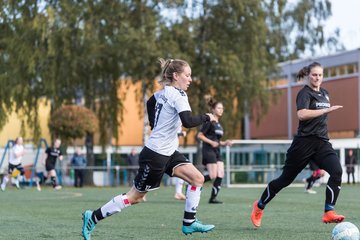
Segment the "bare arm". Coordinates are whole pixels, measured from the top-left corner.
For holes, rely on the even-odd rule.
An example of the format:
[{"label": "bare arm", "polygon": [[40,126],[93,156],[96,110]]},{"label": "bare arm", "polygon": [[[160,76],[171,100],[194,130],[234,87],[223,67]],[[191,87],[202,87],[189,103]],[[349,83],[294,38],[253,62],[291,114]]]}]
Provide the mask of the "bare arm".
[{"label": "bare arm", "polygon": [[220,145],[223,146],[232,146],[232,141],[231,140],[227,140],[225,141],[220,141]]},{"label": "bare arm", "polygon": [[329,113],[338,109],[342,108],[344,107],[339,105],[335,105],[328,108],[314,110],[306,109],[302,109],[297,111],[297,116],[300,121],[308,120],[314,118],[319,117],[325,114]]},{"label": "bare arm", "polygon": [[46,152],[43,156],[42,160],[42,164],[45,165],[47,157],[48,157],[48,155]]}]

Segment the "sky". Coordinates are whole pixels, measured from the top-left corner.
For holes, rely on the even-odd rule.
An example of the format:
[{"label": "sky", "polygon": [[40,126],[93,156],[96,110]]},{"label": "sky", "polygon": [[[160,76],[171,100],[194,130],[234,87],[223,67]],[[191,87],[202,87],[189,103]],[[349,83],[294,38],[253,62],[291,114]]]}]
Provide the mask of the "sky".
[{"label": "sky", "polygon": [[344,45],[347,50],[352,50],[360,48],[360,0],[331,0],[332,6],[332,15],[326,22],[325,32],[329,33],[334,31],[338,27],[340,30],[340,40]]}]

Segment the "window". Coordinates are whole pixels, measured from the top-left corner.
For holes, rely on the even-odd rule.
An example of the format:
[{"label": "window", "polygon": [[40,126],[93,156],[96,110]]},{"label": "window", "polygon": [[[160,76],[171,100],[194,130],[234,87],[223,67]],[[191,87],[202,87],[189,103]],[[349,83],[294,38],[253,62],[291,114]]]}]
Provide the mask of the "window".
[{"label": "window", "polygon": [[347,66],[346,65],[342,65],[338,67],[338,73],[341,77],[341,75],[346,75],[347,73]]},{"label": "window", "polygon": [[333,77],[337,76],[337,71],[336,67],[332,67],[330,68],[329,69],[329,77]]}]

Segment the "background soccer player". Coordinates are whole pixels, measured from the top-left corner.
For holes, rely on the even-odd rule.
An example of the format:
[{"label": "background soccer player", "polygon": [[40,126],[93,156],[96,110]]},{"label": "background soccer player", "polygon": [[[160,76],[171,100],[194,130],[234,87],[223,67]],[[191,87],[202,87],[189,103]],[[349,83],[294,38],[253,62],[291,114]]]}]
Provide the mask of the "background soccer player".
[{"label": "background soccer player", "polygon": [[[14,171],[16,171],[16,170],[20,172],[20,177],[23,178],[25,172],[23,167],[21,163],[22,158],[24,155],[23,139],[22,137],[18,137],[17,139],[16,137],[15,143],[12,149],[12,153],[10,155],[8,170],[8,174],[3,176],[3,180],[1,186],[1,190],[5,192],[6,185]],[[20,188],[20,183],[19,176],[16,176],[15,184],[18,189]]]},{"label": "background soccer player", "polygon": [[213,180],[213,185],[210,200],[209,198],[209,203],[223,203],[216,199],[221,187],[222,180],[224,176],[224,165],[223,161],[220,156],[220,146],[232,146],[231,140],[221,141],[224,131],[219,121],[223,113],[224,108],[222,103],[210,97],[207,100],[212,113],[215,117],[215,121],[209,122],[204,123],[200,131],[197,136],[201,140],[203,141],[202,153],[203,163],[205,165],[209,175],[205,175],[205,182],[208,181]]},{"label": "background soccer player", "polygon": [[63,187],[57,184],[57,175],[55,169],[57,159],[61,160],[63,159],[63,155],[60,149],[61,141],[60,139],[55,139],[53,146],[46,149],[45,154],[43,159],[43,163],[45,166],[47,173],[47,175],[46,179],[50,177],[52,185],[55,190],[59,190]]},{"label": "background soccer player", "polygon": [[292,183],[295,178],[305,167],[312,160],[322,169],[329,173],[330,177],[327,184],[326,191],[325,210],[322,220],[325,223],[331,223],[344,221],[345,216],[335,214],[334,208],[340,191],[341,186],[342,168],[337,154],[329,141],[327,126],[328,114],[343,107],[336,105],[331,106],[328,92],[321,87],[323,76],[323,68],[318,62],[314,62],[299,71],[297,77],[306,81],[306,85],[299,91],[296,101],[297,109],[297,114],[299,121],[298,131],[290,147],[287,152],[287,156],[282,174],[276,179],[270,182],[264,191],[260,199],[253,203],[253,209],[251,217],[252,222],[255,227],[260,227],[264,208],[276,195],[282,189]]}]

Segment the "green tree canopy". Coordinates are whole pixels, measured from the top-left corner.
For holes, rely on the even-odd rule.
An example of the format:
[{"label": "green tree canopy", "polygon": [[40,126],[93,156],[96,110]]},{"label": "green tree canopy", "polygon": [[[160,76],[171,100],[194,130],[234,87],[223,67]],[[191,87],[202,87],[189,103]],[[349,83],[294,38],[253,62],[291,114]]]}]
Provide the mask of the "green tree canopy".
[{"label": "green tree canopy", "polygon": [[119,86],[124,82],[120,80],[126,78],[142,82],[142,88],[138,95],[141,100],[153,91],[153,80],[160,71],[157,61],[158,57],[183,58],[192,65],[194,82],[189,94],[194,112],[198,113],[208,111],[202,96],[209,94],[222,101],[227,108],[223,120],[226,129],[240,129],[243,115],[253,113],[254,108],[259,116],[266,111],[269,101],[265,78],[276,71],[277,62],[296,58],[306,51],[315,52],[316,48],[329,47],[328,43],[336,44],[337,38],[325,39],[322,29],[331,12],[330,0],[300,0],[294,3],[284,0],[232,0],[226,1],[204,0],[199,1],[175,0],[160,1],[154,0],[85,0],[81,1],[25,0],[2,0],[0,6],[0,129],[11,112],[24,112],[23,117],[33,128],[34,139],[40,136],[37,110],[41,97],[50,100],[52,112],[66,104],[74,103],[76,97],[83,97],[85,106],[95,112],[99,120],[100,141],[103,145],[108,144],[113,136],[117,138],[123,112],[123,99],[118,93]]}]

